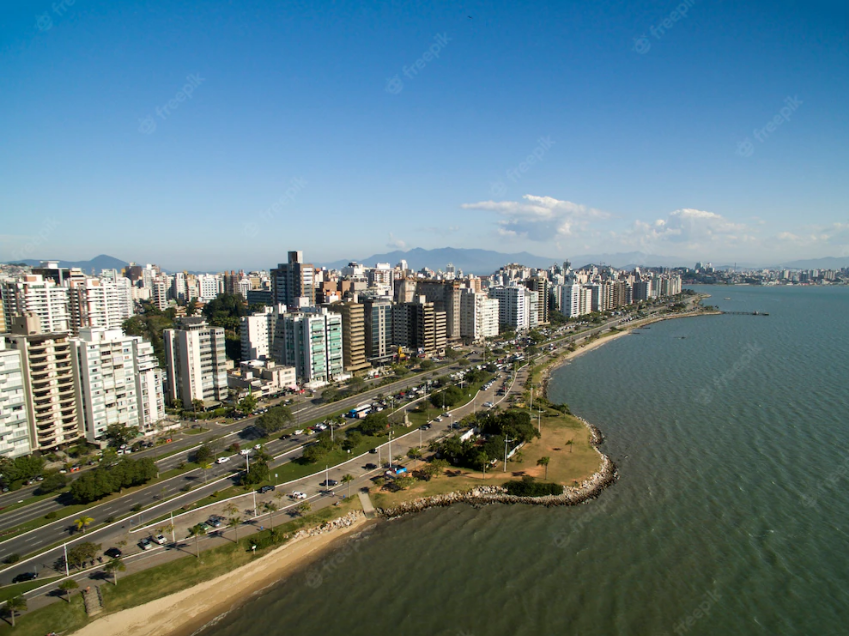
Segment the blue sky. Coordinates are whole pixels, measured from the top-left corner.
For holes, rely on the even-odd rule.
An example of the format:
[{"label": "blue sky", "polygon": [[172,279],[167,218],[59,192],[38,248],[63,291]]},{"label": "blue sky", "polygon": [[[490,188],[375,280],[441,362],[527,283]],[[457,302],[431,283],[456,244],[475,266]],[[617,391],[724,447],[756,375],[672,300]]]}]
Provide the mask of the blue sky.
[{"label": "blue sky", "polygon": [[560,259],[587,253],[641,251],[698,260],[774,263],[795,258],[849,255],[849,134],[846,115],[849,92],[848,8],[844,2],[513,2],[153,2],[12,2],[0,7],[0,258],[86,259],[100,253],[175,269],[269,268],[297,248],[313,261],[358,258],[398,248],[471,247],[535,253]]}]

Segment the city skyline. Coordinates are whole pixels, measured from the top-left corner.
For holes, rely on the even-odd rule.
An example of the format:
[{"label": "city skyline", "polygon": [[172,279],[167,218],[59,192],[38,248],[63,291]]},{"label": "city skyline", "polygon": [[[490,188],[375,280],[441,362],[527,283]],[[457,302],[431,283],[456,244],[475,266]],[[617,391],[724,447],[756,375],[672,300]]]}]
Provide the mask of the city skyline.
[{"label": "city skyline", "polygon": [[280,240],[300,244],[316,263],[412,247],[478,247],[564,258],[577,254],[640,251],[690,260],[780,262],[803,258],[849,255],[844,110],[847,95],[846,34],[838,29],[847,8],[832,2],[718,6],[690,0],[666,6],[642,4],[624,9],[613,4],[491,7],[475,2],[461,8],[434,6],[414,17],[399,7],[344,3],[333,8],[208,4],[159,9],[64,1],[39,7],[17,2],[3,8],[0,57],[6,70],[4,118],[1,261],[55,256],[80,260],[102,252],[195,269],[271,266],[279,257]]}]

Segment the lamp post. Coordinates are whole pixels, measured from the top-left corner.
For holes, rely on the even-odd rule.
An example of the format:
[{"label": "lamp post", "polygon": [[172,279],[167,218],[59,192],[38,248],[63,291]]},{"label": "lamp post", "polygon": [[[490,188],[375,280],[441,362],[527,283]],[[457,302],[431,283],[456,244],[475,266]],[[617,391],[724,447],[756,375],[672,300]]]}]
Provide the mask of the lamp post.
[{"label": "lamp post", "polygon": [[507,437],[505,437],[505,449],[504,464],[504,468],[503,472],[507,473],[506,472],[507,466],[507,453],[508,443],[514,441]]}]

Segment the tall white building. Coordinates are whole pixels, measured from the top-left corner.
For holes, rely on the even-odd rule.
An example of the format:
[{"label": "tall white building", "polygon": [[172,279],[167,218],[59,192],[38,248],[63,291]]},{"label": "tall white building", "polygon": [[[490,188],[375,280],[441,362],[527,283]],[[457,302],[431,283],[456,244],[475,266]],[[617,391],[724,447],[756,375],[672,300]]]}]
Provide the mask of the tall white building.
[{"label": "tall white building", "polygon": [[585,309],[586,303],[584,289],[580,284],[574,282],[565,284],[561,287],[560,310],[563,315],[570,318],[577,317],[586,313]]},{"label": "tall white building", "polygon": [[77,280],[69,282],[69,301],[71,324],[71,333],[75,335],[84,327],[120,328],[124,321],[133,316],[133,304],[131,283],[126,277],[113,280],[107,278],[87,278],[83,280]]},{"label": "tall white building", "polygon": [[165,418],[165,406],[163,384],[163,371],[160,367],[151,343],[139,337],[132,338],[135,381],[139,415],[139,427],[142,432],[147,432],[155,430],[156,424]]},{"label": "tall white building", "polygon": [[463,288],[461,296],[461,337],[466,341],[479,341],[485,338],[497,336],[499,327],[499,300],[482,293],[475,293],[474,289]]},{"label": "tall white building", "polygon": [[91,442],[104,437],[107,427],[114,424],[129,427],[140,425],[135,378],[134,352],[131,337],[124,336],[120,329],[105,329],[101,327],[85,327],[80,330],[79,336],[70,340],[73,353],[76,395],[78,410],[83,422],[86,439]]},{"label": "tall white building", "polygon": [[208,326],[202,317],[187,317],[180,320],[180,329],[167,329],[163,331],[167,368],[167,396],[173,402],[180,402],[186,410],[193,408],[193,400],[201,400],[207,405],[225,400],[228,394],[226,366],[225,336],[223,328]]},{"label": "tall white building", "polygon": [[53,280],[46,280],[39,274],[26,274],[18,280],[7,280],[3,282],[3,292],[5,320],[8,329],[14,317],[23,315],[28,312],[34,313],[39,317],[41,329],[45,332],[60,333],[66,333],[70,331],[71,325],[69,314],[69,297],[67,288],[58,286]]},{"label": "tall white building", "polygon": [[504,327],[519,331],[527,329],[529,325],[529,310],[527,306],[528,298],[526,294],[527,288],[513,285],[508,287],[501,286],[489,288],[489,296],[498,300],[499,304],[499,319],[500,327]]},{"label": "tall white building", "polygon": [[201,274],[197,276],[199,300],[203,302],[208,302],[215,299],[220,292],[220,279],[218,275],[210,274]]},{"label": "tall white building", "polygon": [[29,439],[29,424],[24,381],[24,371],[21,351],[7,348],[5,338],[0,337],[0,457],[13,458],[29,454],[31,451]]},{"label": "tall white building", "polygon": [[273,343],[275,331],[275,326],[278,316],[285,313],[285,306],[279,306],[275,307],[265,306],[262,311],[240,318],[241,356],[242,361],[271,359],[273,352]]}]

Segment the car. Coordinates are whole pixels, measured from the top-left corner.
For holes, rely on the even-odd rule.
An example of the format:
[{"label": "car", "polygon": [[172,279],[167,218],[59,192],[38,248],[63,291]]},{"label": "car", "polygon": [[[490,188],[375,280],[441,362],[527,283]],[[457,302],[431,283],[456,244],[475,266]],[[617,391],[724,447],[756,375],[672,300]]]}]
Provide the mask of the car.
[{"label": "car", "polygon": [[243,449],[239,451],[241,455],[246,456],[250,454],[251,453],[251,449]]},{"label": "car", "polygon": [[264,494],[275,490],[275,486],[273,485],[266,485],[262,487],[257,491],[261,494]]},{"label": "car", "polygon": [[294,431],[295,436],[296,435],[300,435],[304,433],[304,430],[302,429],[298,429]]},{"label": "car", "polygon": [[297,500],[307,499],[307,494],[299,491],[294,491],[288,496],[291,498]]},{"label": "car", "polygon": [[108,549],[104,552],[105,556],[112,558],[120,558],[122,555],[122,551],[115,547],[113,547]]},{"label": "car", "polygon": [[219,457],[216,461],[216,463],[221,464],[228,462],[232,458],[229,456],[221,456],[223,457]]},{"label": "car", "polygon": [[364,467],[365,470],[374,470],[378,468],[378,467],[376,464],[372,463],[367,463]]},{"label": "car", "polygon": [[320,482],[320,486],[327,487],[332,487],[338,485],[338,481],[331,479],[327,479]]},{"label": "car", "polygon": [[12,580],[13,583],[25,582],[34,580],[38,578],[38,572],[25,572],[15,576]]},{"label": "car", "polygon": [[216,528],[221,527],[222,523],[222,518],[214,515],[208,519],[206,523],[210,526]]},{"label": "car", "polygon": [[205,522],[200,522],[202,523],[198,524],[199,527],[202,532],[208,532],[212,527],[209,523]]},{"label": "car", "polygon": [[139,541],[138,545],[145,551],[152,549],[154,547],[151,541],[147,538],[144,538]]},{"label": "car", "polygon": [[256,444],[254,447],[255,450],[259,450],[262,449],[262,445],[260,444]]},{"label": "car", "polygon": [[375,448],[373,448],[369,450],[370,455],[371,454],[377,454],[378,452],[379,451]]},{"label": "car", "polygon": [[153,541],[159,545],[164,545],[168,542],[165,536],[161,534],[158,535],[152,538]]}]

